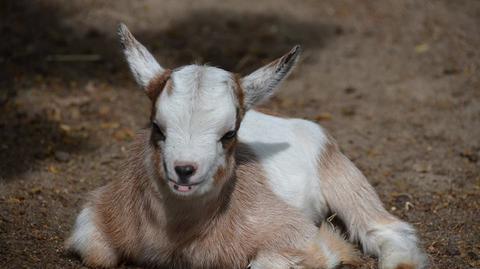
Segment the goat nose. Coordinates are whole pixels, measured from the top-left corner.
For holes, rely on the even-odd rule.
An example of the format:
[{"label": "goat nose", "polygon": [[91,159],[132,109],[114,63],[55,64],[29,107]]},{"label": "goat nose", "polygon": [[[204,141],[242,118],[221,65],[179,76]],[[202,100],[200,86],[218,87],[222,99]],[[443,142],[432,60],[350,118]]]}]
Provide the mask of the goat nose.
[{"label": "goat nose", "polygon": [[180,180],[183,181],[187,180],[189,178],[195,173],[196,169],[193,165],[181,165],[179,166],[175,166],[175,171],[177,174]]}]

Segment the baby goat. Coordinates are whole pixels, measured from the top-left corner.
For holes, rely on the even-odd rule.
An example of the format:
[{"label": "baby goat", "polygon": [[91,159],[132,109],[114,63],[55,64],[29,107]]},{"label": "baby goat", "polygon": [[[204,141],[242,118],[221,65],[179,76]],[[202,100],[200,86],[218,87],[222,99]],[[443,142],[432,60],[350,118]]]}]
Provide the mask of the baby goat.
[{"label": "baby goat", "polygon": [[374,190],[363,175],[339,150],[335,143],[320,126],[309,121],[276,117],[257,112],[251,108],[268,98],[292,69],[300,53],[298,46],[282,57],[243,78],[221,69],[207,66],[191,65],[172,70],[162,68],[144,46],[140,44],[122,23],[119,33],[127,61],[136,80],[145,90],[152,103],[151,127],[137,136],[125,169],[119,179],[95,191],[78,217],[72,234],[66,243],[68,249],[79,254],[88,266],[111,267],[125,260],[148,266],[166,266],[173,268],[246,268],[248,264],[254,269],[332,268],[340,264],[354,264],[358,262],[354,248],[326,225],[316,226],[331,212],[335,212],[345,223],[351,240],[360,242],[365,252],[379,256],[380,269],[423,268],[426,262],[423,252],[418,248],[414,228],[386,212]]}]

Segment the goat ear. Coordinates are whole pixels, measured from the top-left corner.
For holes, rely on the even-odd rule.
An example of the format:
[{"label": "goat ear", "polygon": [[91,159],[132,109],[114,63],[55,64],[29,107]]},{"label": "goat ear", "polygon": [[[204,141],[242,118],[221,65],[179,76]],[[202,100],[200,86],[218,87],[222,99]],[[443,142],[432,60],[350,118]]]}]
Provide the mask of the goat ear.
[{"label": "goat ear", "polygon": [[241,84],[244,91],[244,103],[247,110],[267,99],[271,96],[281,83],[287,76],[293,68],[298,59],[301,52],[301,47],[297,45],[286,54],[280,58],[258,69],[249,75],[241,79]]},{"label": "goat ear", "polygon": [[139,43],[131,33],[125,24],[121,23],[118,28],[118,33],[121,45],[122,45],[124,55],[128,63],[130,69],[136,81],[141,87],[146,88],[151,80],[157,75],[162,74],[164,70],[158,63],[150,52],[140,43]]}]

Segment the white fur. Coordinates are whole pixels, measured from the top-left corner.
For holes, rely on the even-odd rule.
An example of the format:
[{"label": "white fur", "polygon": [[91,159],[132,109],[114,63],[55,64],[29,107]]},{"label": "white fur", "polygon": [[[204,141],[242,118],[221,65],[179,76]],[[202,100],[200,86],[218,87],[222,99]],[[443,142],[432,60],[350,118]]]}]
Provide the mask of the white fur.
[{"label": "white fur", "polygon": [[411,226],[401,221],[389,224],[377,224],[375,229],[369,239],[371,242],[366,241],[372,246],[379,248],[376,253],[379,257],[379,267],[383,269],[394,269],[399,263],[416,264],[420,266],[420,268],[425,267],[427,263],[426,258],[421,251],[417,248],[418,240],[415,235],[415,231]]},{"label": "white fur", "polygon": [[272,63],[258,69],[241,80],[242,86],[245,92],[245,98],[244,103],[246,108],[249,109],[268,99],[275,91],[294,67],[298,60],[301,50],[300,46],[293,47],[291,51],[282,57]]},{"label": "white fur", "polygon": [[91,208],[84,208],[79,215],[76,220],[75,225],[73,230],[75,231],[72,236],[70,240],[75,249],[80,250],[85,250],[89,245],[97,230],[95,226],[91,220]]},{"label": "white fur", "polygon": [[296,268],[300,269],[303,268],[296,265],[301,261],[295,257],[287,257],[276,252],[263,252],[258,253],[256,258],[251,262],[248,268],[253,269],[289,269]]},{"label": "white fur", "polygon": [[176,162],[196,163],[198,171],[190,178],[190,182],[195,183],[202,182],[196,194],[201,195],[211,188],[213,181],[213,176],[218,167],[225,164],[225,154],[220,139],[228,131],[235,130],[236,114],[235,98],[231,89],[234,85],[233,78],[230,73],[214,67],[191,65],[174,72],[172,76],[173,89],[171,93],[163,91],[156,105],[155,122],[164,129],[166,140],[160,143],[164,157],[168,178],[178,181],[178,177],[173,170]]},{"label": "white fur", "polygon": [[335,253],[329,249],[329,247],[325,244],[321,242],[319,242],[320,247],[322,251],[327,259],[327,268],[334,268],[338,265],[340,261]]},{"label": "white fur", "polygon": [[291,205],[301,209],[311,219],[317,222],[324,218],[328,212],[326,202],[321,192],[318,177],[318,162],[317,157],[327,140],[326,136],[319,126],[309,121],[298,119],[287,119],[271,116],[252,110],[246,113],[239,132],[239,139],[250,146],[254,150],[266,172],[271,187],[275,193]]},{"label": "white fur", "polygon": [[71,235],[66,243],[66,248],[77,253],[81,254],[81,256],[86,257],[90,256],[92,252],[97,256],[111,263],[117,261],[117,254],[108,246],[101,233],[98,229],[93,221],[93,213],[90,207],[86,207],[81,212],[77,218],[73,230],[73,234]]},{"label": "white fur", "polygon": [[[318,171],[318,157],[323,151],[325,145],[329,140],[320,126],[306,120],[282,118],[276,117],[250,110],[246,115],[239,133],[240,140],[246,143],[254,150],[266,172],[272,190],[287,203],[302,210],[309,218],[316,222],[320,221],[325,218],[329,210],[326,199],[322,193]],[[390,224],[377,224],[372,221],[365,226],[352,227],[350,231],[352,240],[360,242],[366,252],[380,257],[380,269],[392,269],[401,263],[417,265],[422,269],[426,263],[425,257],[422,252],[417,246],[418,242],[414,229],[408,224],[398,220]],[[338,262],[333,255],[327,255],[332,264]],[[376,206],[383,207],[379,201]],[[322,248],[328,254],[328,248]],[[361,211],[351,210],[357,214]],[[356,190],[344,190],[353,192]]]},{"label": "white fur", "polygon": [[158,63],[149,51],[140,43],[135,39],[128,29],[124,24],[120,24],[118,31],[122,45],[124,46],[123,52],[126,59],[129,65],[131,71],[137,83],[142,87],[146,87],[151,80],[153,78],[158,74],[162,73],[163,69]]}]

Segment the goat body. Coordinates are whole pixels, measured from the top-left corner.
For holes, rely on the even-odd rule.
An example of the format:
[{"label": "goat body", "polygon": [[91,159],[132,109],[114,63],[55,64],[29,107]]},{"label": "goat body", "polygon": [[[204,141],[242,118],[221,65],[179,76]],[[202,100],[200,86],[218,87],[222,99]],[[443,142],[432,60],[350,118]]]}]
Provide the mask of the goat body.
[{"label": "goat body", "polygon": [[425,256],[418,246],[418,240],[412,227],[386,211],[374,190],[360,171],[339,150],[334,140],[318,125],[310,121],[277,117],[258,112],[252,109],[259,103],[271,96],[294,66],[300,53],[298,45],[282,57],[244,77],[210,66],[190,65],[172,70],[162,68],[144,46],[122,25],[119,32],[126,59],[138,84],[144,88],[152,103],[150,119],[152,126],[137,137],[128,161],[119,179],[96,191],[78,217],[72,235],[67,241],[67,247],[80,255],[85,263],[92,266],[112,267],[124,259],[151,266],[165,265],[174,268],[245,268],[250,261],[251,269],[331,268],[342,263],[356,263],[357,259],[352,246],[326,225],[317,228],[314,223],[321,223],[330,211],[336,214],[345,224],[351,241],[359,242],[366,253],[378,256],[381,269],[422,269],[426,263]]},{"label": "goat body", "polygon": [[[119,179],[95,191],[77,220],[74,233],[67,242],[68,248],[80,254],[88,266],[114,267],[122,258],[150,266],[166,265],[170,268],[247,268],[248,261],[255,260],[251,268],[288,268],[292,266],[307,266],[312,263],[321,268],[331,268],[341,263],[354,263],[358,261],[354,249],[334,232],[324,225],[320,230],[300,212],[281,200],[271,191],[253,152],[246,145],[238,144],[234,172],[231,179],[224,187],[219,194],[197,200],[186,200],[172,195],[166,188],[164,181],[153,182],[149,176],[157,172],[150,170],[155,157],[147,132],[142,132],[138,136],[122,174]],[[332,253],[339,253],[335,258],[326,255],[330,253],[321,250],[322,247]]]}]

